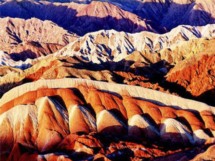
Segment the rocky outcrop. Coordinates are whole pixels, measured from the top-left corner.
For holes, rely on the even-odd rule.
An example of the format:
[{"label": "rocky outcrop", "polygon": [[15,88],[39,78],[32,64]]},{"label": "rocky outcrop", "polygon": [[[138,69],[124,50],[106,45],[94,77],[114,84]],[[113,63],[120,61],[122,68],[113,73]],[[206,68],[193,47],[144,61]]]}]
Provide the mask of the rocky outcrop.
[{"label": "rocky outcrop", "polygon": [[2,24],[0,28],[2,32],[1,33],[1,38],[2,40],[0,42],[12,45],[16,45],[23,42],[39,42],[49,44],[54,44],[65,45],[74,40],[75,39],[75,35],[70,33],[66,30],[60,27],[56,24],[52,22],[47,20],[43,21],[36,18],[31,18],[26,20],[18,18],[14,18],[6,17],[7,18],[2,18],[0,19],[0,23]]},{"label": "rocky outcrop", "polygon": [[[214,64],[215,60],[214,51],[215,37],[214,12],[215,4],[213,0],[164,0],[103,0],[99,1],[83,0],[73,0],[79,3],[70,2],[66,3],[52,3],[61,0],[43,1],[22,0],[18,1],[8,0],[0,0],[0,121],[0,160],[6,161],[45,160],[49,161],[90,160],[159,160],[214,160],[215,128],[214,77]],[[194,101],[199,100],[206,103]]]},{"label": "rocky outcrop", "polygon": [[[182,46],[182,43],[186,43],[198,39],[197,41],[201,38],[211,39],[214,35],[213,31],[215,27],[214,25],[208,25],[203,27],[180,26],[165,34],[156,34],[149,32],[142,32],[133,34],[129,34],[124,32],[117,32],[113,30],[105,31],[103,30],[87,34],[76,41],[73,42],[66,46],[62,49],[57,52],[56,55],[60,55],[77,56],[87,61],[99,64],[104,62],[111,61],[117,62],[124,59],[135,52],[139,52],[144,53],[145,58],[147,63],[147,59],[155,62],[156,57],[151,54],[158,55],[159,52],[163,52],[166,56],[170,50],[174,50],[178,46]],[[188,53],[183,53],[184,56]],[[172,54],[169,54],[171,58]],[[173,57],[177,57],[175,54]]]},{"label": "rocky outcrop", "polygon": [[205,54],[200,57],[191,57],[190,59],[180,62],[182,63],[177,64],[175,68],[174,68],[169,72],[167,76],[167,80],[170,82],[174,82],[183,87],[195,97],[201,100],[211,104],[215,104],[213,99],[215,86],[214,80],[214,76],[215,66],[214,67],[215,56],[213,55],[209,55]]},{"label": "rocky outcrop", "polygon": [[[107,158],[111,160],[119,158],[143,159],[149,158],[166,157],[175,153],[184,153],[184,148],[196,150],[191,146],[196,145],[200,147],[215,143],[214,134],[214,109],[206,105],[200,103],[184,100],[185,109],[178,109],[167,105],[161,105],[153,103],[147,100],[160,101],[166,99],[171,100],[173,104],[179,106],[178,99],[182,106],[182,98],[176,98],[173,102],[173,96],[159,94],[160,98],[156,97],[152,99],[154,91],[148,91],[142,88],[127,86],[113,85],[104,83],[67,79],[69,80],[41,81],[21,86],[14,90],[19,91],[18,95],[11,96],[13,90],[7,93],[1,98],[0,113],[0,128],[2,132],[0,135],[1,157],[9,158],[9,160],[28,158],[43,157],[50,159],[59,158],[66,160],[66,158],[79,160],[83,159],[100,157]],[[191,108],[191,111],[185,108]],[[155,146],[149,146],[150,144]]]},{"label": "rocky outcrop", "polygon": [[[189,41],[183,41],[176,45],[173,45],[169,48],[164,48],[157,53],[148,51],[140,52],[135,51],[126,57],[126,59],[118,62],[111,60],[105,63],[99,64],[90,62],[78,56],[73,56],[73,57],[61,55],[50,55],[32,60],[28,59],[24,62],[11,60],[11,56],[5,53],[1,53],[1,64],[6,65],[11,67],[2,66],[2,72],[0,80],[1,85],[0,90],[2,94],[4,93],[13,87],[22,83],[35,81],[39,79],[54,79],[70,77],[75,78],[93,79],[94,80],[112,82],[121,83],[131,85],[137,85],[148,88],[175,94],[185,97],[204,101],[207,103],[209,99],[204,99],[205,97],[201,99],[191,95],[187,95],[186,87],[181,87],[172,81],[169,81],[170,76],[176,71],[186,68],[191,64],[199,60],[203,54],[213,55],[214,51],[214,39],[203,39],[193,39]],[[188,72],[187,77],[191,78],[192,74]],[[193,57],[195,59],[191,59],[191,63],[185,63]],[[209,75],[205,75],[205,79],[209,79]],[[22,70],[11,68],[12,67],[23,69]],[[69,48],[66,52],[70,55]],[[205,60],[206,65],[209,59]],[[211,90],[206,88],[204,91]],[[167,81],[165,76],[167,73]]]},{"label": "rocky outcrop", "polygon": [[[103,30],[85,35],[77,40],[74,36],[66,34],[66,31],[51,33],[39,33],[39,23],[44,24],[36,19],[25,20],[17,19],[1,19],[13,22],[16,27],[10,31],[24,42],[15,43],[11,36],[5,36],[8,41],[2,40],[2,50],[7,52],[1,56],[5,57],[2,61],[2,65],[6,65],[14,67],[18,67],[27,66],[23,64],[29,64],[28,67],[32,65],[31,61],[25,62],[21,62],[16,63],[15,61],[22,60],[33,59],[50,54],[55,52],[54,56],[74,56],[85,62],[90,62],[98,64],[105,62],[118,62],[125,59],[131,63],[136,62],[134,66],[139,66],[138,63],[141,62],[141,67],[152,63],[156,63],[164,59],[170,64],[175,64],[187,57],[190,57],[190,54],[197,54],[204,51],[210,52],[211,47],[210,46],[213,42],[213,35],[214,25],[208,25],[203,27],[180,26],[166,34],[162,35],[144,32],[133,34],[129,34],[122,32],[117,32],[113,30],[105,31]],[[22,32],[16,29],[19,25],[19,21],[23,24],[35,24],[36,28],[31,34],[26,36],[26,32],[31,29],[25,28]],[[33,37],[33,32],[37,35],[44,34],[45,40],[38,36]],[[209,49],[200,44],[203,43],[208,43]],[[123,68],[128,68],[129,63],[125,63]],[[65,46],[65,44],[70,41],[72,42]],[[45,26],[48,28],[49,24]],[[115,64],[112,68],[115,68]],[[44,29],[44,31],[48,29]]]},{"label": "rocky outcrop", "polygon": [[16,18],[10,18],[1,18],[0,21],[1,26],[0,27],[1,32],[0,35],[0,45],[1,43],[0,49],[10,55],[11,59],[16,61],[21,60],[25,60],[28,58],[32,59],[49,54],[55,52],[60,49],[64,46],[73,41],[76,40],[77,36],[73,34],[71,34],[67,31],[50,21],[42,21],[36,18],[32,18],[27,20]]},{"label": "rocky outcrop", "polygon": [[[183,98],[169,94],[165,94],[165,93],[145,88],[136,86],[122,85],[121,84],[109,83],[99,81],[95,81],[84,79],[77,79],[65,78],[63,79],[56,79],[44,80],[42,79],[31,83],[27,83],[12,89],[4,94],[0,101],[0,106],[13,99],[20,96],[25,93],[29,91],[34,91],[40,88],[67,88],[76,87],[82,84],[86,84],[90,87],[91,86],[97,88],[97,89],[111,92],[115,92],[120,94],[123,95],[123,92],[133,97],[137,97],[154,100],[154,101],[162,104],[166,104],[172,106],[177,106],[183,109],[194,109],[197,111],[205,111],[203,110],[215,112],[213,106],[210,106],[203,103]],[[19,91],[20,92],[15,92],[15,91]]]},{"label": "rocky outcrop", "polygon": [[[192,39],[188,41],[181,41],[176,45],[172,45],[157,52],[144,51],[142,52],[135,51],[129,55],[123,60],[116,62],[110,60],[104,63],[97,64],[84,59],[83,57],[77,56],[71,56],[69,48],[64,47],[65,51],[61,50],[62,54],[60,52],[36,59],[28,59],[25,61],[16,61],[12,60],[10,55],[0,52],[1,59],[0,63],[4,66],[1,67],[0,92],[2,94],[9,90],[13,87],[23,83],[35,81],[39,79],[56,79],[69,77],[76,78],[92,79],[94,80],[121,83],[131,85],[137,85],[148,88],[174,94],[187,98],[194,99],[213,104],[211,101],[213,96],[213,86],[210,82],[212,78],[213,69],[211,64],[206,67],[211,70],[209,75],[206,69],[201,67],[197,76],[195,70],[199,68],[196,66],[191,70],[190,65],[196,64],[198,61],[202,67],[213,62],[212,56],[214,53],[214,45],[215,39],[212,38],[208,39],[203,38],[199,39]],[[192,91],[187,88],[192,77],[193,74],[198,79],[200,75],[202,79],[193,80],[193,83],[203,81],[209,82],[207,84],[201,83],[200,87],[202,91],[197,94],[192,93],[193,90],[198,90],[193,84]],[[189,68],[190,72],[185,72],[186,74],[185,78],[188,79],[188,82],[183,81],[184,77],[181,72]],[[201,57],[206,54],[203,53],[207,53],[207,59],[202,59],[205,63],[201,63]],[[177,76],[173,79],[174,73],[181,73]],[[95,54],[96,59],[100,57]],[[181,81],[175,82],[181,78]],[[87,57],[91,57],[88,53]],[[4,65],[10,66],[8,68]],[[65,55],[62,53],[68,53]],[[14,69],[19,68],[21,69]]]}]

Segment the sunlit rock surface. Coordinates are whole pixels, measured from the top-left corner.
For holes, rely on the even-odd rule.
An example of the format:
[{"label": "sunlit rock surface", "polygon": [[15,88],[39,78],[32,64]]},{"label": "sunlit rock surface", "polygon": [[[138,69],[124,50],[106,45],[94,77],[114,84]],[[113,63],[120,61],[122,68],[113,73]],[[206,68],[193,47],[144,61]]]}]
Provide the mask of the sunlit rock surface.
[{"label": "sunlit rock surface", "polygon": [[[126,155],[134,159],[165,157],[172,155],[177,151],[182,154],[184,153],[184,148],[188,148],[187,157],[191,157],[189,150],[194,150],[197,157],[202,157],[194,146],[205,148],[214,143],[214,135],[215,127],[210,125],[214,125],[214,108],[202,103],[188,100],[178,97],[138,87],[104,83],[84,80],[72,79],[60,79],[58,80],[41,80],[37,82],[23,85],[13,89],[4,95],[0,101],[0,127],[1,131],[0,138],[2,157],[8,158],[14,160],[25,158],[37,158],[44,157],[48,158],[77,159],[95,158],[99,155],[103,158],[114,159],[126,157]],[[210,147],[206,152],[209,158],[211,154]],[[153,151],[157,151],[152,155],[146,154]],[[16,95],[13,91],[19,91]],[[153,103],[159,100],[159,104]],[[163,147],[165,150],[158,148]],[[140,150],[145,147],[145,150]]]}]

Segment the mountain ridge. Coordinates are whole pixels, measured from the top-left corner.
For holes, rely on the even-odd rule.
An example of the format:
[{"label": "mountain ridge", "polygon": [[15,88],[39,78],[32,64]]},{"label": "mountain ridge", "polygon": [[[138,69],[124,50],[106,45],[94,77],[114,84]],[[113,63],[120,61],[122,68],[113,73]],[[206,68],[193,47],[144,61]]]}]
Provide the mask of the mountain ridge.
[{"label": "mountain ridge", "polygon": [[[28,154],[33,154],[37,156],[49,154],[53,153],[53,156],[59,156],[58,152],[66,151],[60,155],[68,158],[66,159],[86,159],[93,158],[99,153],[103,154],[103,158],[107,158],[111,160],[118,158],[130,157],[132,159],[137,159],[167,157],[177,151],[180,154],[184,154],[184,148],[188,149],[185,156],[190,158],[191,150],[196,157],[200,152],[194,146],[202,147],[206,146],[206,150],[210,148],[215,143],[214,134],[214,113],[213,109],[206,105],[202,110],[196,108],[199,112],[189,111],[200,104],[203,108],[203,104],[179,98],[172,100],[172,104],[183,103],[186,107],[191,106],[190,110],[182,109],[176,109],[167,105],[159,105],[144,99],[150,95],[157,100],[167,101],[169,98],[159,94],[160,99],[153,93],[157,92],[138,87],[128,86],[122,88],[123,85],[104,83],[80,79],[62,79],[60,80],[43,80],[18,87],[20,92],[20,97],[14,96],[11,101],[1,106],[0,119],[0,129],[4,129],[0,136],[0,144],[4,153],[0,155],[13,160],[21,159],[24,155],[29,159],[34,156],[26,155],[26,149]],[[135,155],[121,151],[125,148],[129,148]],[[1,98],[1,103],[7,99],[9,95]],[[134,146],[144,148],[144,150],[139,149],[137,153]],[[163,144],[164,150],[158,148],[158,144]],[[84,145],[80,139],[87,138]],[[146,154],[151,151],[156,152],[152,155]],[[208,152],[207,156],[213,157],[212,153]],[[139,140],[147,143],[138,144]],[[170,141],[176,146],[171,146]],[[134,96],[144,96],[142,97],[131,97]],[[111,147],[115,144],[116,148]],[[148,90],[143,93],[142,90]],[[81,155],[77,154],[82,151]],[[94,148],[98,148],[95,152]],[[185,119],[178,119],[181,117]],[[17,126],[21,128],[16,129]],[[168,97],[174,98],[169,95]]]},{"label": "mountain ridge", "polygon": [[[174,28],[180,25],[203,26],[209,24],[213,24],[215,21],[215,16],[213,12],[215,6],[215,2],[210,0],[204,1],[199,1],[183,0],[179,1],[173,0],[175,1],[146,1],[142,2],[136,1],[128,1],[128,8],[131,7],[131,9],[126,9],[124,6],[127,5],[121,2],[115,3],[117,1],[92,1],[89,3],[84,4],[71,2],[72,3],[51,3],[47,1],[39,1],[35,2],[31,1],[20,1],[19,4],[12,1],[8,1],[4,2],[0,5],[0,10],[2,10],[1,16],[8,16],[24,18],[29,18],[29,16],[33,16],[43,20],[46,19],[51,20],[61,26],[68,30],[75,32],[80,35],[83,35],[90,32],[102,29],[114,29],[120,31],[132,32],[136,32],[146,30],[160,33],[164,33],[169,31]],[[11,7],[16,7],[20,9],[20,12],[6,13]],[[48,10],[48,8],[54,10],[58,15],[62,15],[62,17],[56,16],[52,13],[50,13],[44,8],[44,4]],[[33,9],[33,7],[39,8],[44,13],[43,15],[36,13]],[[122,11],[124,16],[121,20],[113,18],[119,16]],[[109,5],[115,11],[113,12],[109,9],[108,17],[106,13]],[[101,6],[96,9],[99,9],[99,14],[97,15],[95,11],[96,6]],[[105,14],[107,16],[105,20],[97,18],[104,17]],[[71,21],[75,22],[75,26],[72,25]],[[113,21],[116,25],[117,26],[112,26]],[[57,10],[56,7],[61,8],[61,10]],[[87,22],[90,18],[91,24]],[[103,11],[102,6],[106,6]],[[25,11],[26,6],[29,10]],[[122,25],[126,23],[128,26]],[[86,13],[88,9],[90,12]],[[136,6],[133,9],[132,6]],[[93,24],[93,26],[89,26]],[[103,26],[102,28],[101,23]]]},{"label": "mountain ridge", "polygon": [[73,161],[124,160],[128,161],[145,160],[163,161],[172,160],[188,161],[215,160],[215,54],[215,0],[70,0],[17,0],[0,0],[0,157],[1,161]]},{"label": "mountain ridge", "polygon": [[[28,19],[31,17],[35,17],[42,20],[50,20],[57,24],[65,29],[80,35],[84,35],[86,33],[94,31],[101,29],[113,29],[121,31],[136,32],[146,30],[151,30],[150,26],[145,24],[145,21],[134,14],[123,10],[111,4],[107,3],[95,2],[88,4],[64,3],[66,4],[56,3],[42,2],[26,1],[16,2],[14,1],[4,2],[4,3],[0,4],[0,9],[1,13],[0,16],[6,17],[6,16],[23,18]],[[99,9],[99,14],[101,18],[97,17],[98,13],[94,12],[96,8]],[[18,13],[17,11],[9,12],[13,8],[19,8]],[[86,12],[91,9],[90,15]],[[112,8],[113,9],[118,12],[111,12]],[[106,14],[107,8],[109,15]],[[103,5],[105,7],[101,10]],[[35,12],[39,10],[42,12]],[[50,12],[51,9],[54,12]]]}]

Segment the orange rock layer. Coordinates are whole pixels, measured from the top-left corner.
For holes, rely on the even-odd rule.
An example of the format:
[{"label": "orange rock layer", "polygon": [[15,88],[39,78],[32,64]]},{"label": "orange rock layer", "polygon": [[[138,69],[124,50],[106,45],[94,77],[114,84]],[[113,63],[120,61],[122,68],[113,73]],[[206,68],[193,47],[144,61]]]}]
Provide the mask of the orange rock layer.
[{"label": "orange rock layer", "polygon": [[197,99],[214,105],[214,101],[213,97],[215,92],[215,63],[214,65],[215,60],[215,56],[214,54],[212,55],[202,55],[200,59],[193,57],[190,59],[181,63],[183,68],[179,70],[179,64],[176,69],[176,71],[173,67],[173,71],[168,74],[167,79],[169,82],[173,82],[176,83],[184,88],[193,96],[197,98]]},{"label": "orange rock layer", "polygon": [[209,111],[201,111],[201,112],[178,109],[167,106],[162,106],[140,98],[135,98],[125,95],[121,95],[100,90],[93,87],[88,87],[81,85],[79,87],[68,89],[51,89],[45,88],[28,92],[2,105],[0,109],[0,136],[1,158],[4,160],[60,160],[77,160],[88,159],[95,160],[102,158],[106,160],[121,159],[128,159],[135,160],[148,158],[169,157],[177,153],[184,153],[184,147],[187,151],[187,158],[191,157],[191,149],[197,154],[201,152],[194,146],[202,147],[207,150],[207,145],[214,144],[215,126],[214,114]]}]

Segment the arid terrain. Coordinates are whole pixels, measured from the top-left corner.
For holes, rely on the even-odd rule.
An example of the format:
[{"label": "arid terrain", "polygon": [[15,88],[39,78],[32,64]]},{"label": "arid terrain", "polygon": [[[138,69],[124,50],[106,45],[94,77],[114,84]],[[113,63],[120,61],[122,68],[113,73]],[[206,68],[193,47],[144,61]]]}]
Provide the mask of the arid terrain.
[{"label": "arid terrain", "polygon": [[136,161],[140,160],[159,161],[190,161],[215,160],[215,34],[215,0],[209,0],[78,0],[18,0],[0,0],[0,161],[71,161],[129,160]]}]

